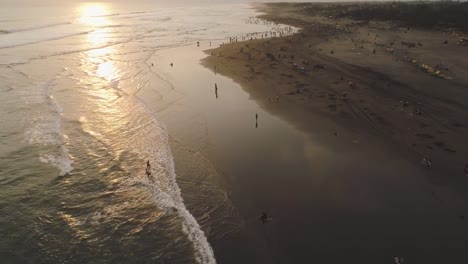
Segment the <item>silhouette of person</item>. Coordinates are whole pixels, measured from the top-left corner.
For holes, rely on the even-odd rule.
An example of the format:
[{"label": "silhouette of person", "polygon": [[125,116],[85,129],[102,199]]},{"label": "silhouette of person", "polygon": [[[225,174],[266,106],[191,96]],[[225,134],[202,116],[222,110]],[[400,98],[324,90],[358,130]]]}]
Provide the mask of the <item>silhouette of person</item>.
[{"label": "silhouette of person", "polygon": [[261,217],[260,215],[259,219],[262,223],[263,224],[267,223],[268,219],[268,217],[266,213],[264,212],[262,212]]},{"label": "silhouette of person", "polygon": [[149,178],[151,175],[151,167],[149,159],[146,164],[147,165],[146,168],[146,173]]}]

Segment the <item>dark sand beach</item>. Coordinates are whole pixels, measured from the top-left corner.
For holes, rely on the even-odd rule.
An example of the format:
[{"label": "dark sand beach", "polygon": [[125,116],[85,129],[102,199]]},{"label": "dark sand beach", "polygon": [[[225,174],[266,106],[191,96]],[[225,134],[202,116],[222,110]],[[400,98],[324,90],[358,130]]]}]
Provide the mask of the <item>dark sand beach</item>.
[{"label": "dark sand beach", "polygon": [[[404,263],[468,263],[467,176],[463,171],[468,157],[468,48],[458,41],[465,35],[462,28],[392,20],[388,18],[358,19],[354,16],[365,14],[366,6],[362,10],[352,11],[358,4],[269,4],[256,7],[266,13],[261,18],[274,23],[282,23],[303,29],[296,35],[279,37],[264,33],[252,34],[252,40],[238,41],[207,51],[203,64],[216,73],[234,79],[267,112],[279,117],[303,134],[305,140],[295,145],[288,137],[276,134],[274,128],[262,131],[262,136],[241,152],[241,157],[230,157],[228,164],[217,163],[223,170],[233,203],[243,220],[240,230],[225,238],[212,241],[219,263],[397,263],[395,257],[404,259]],[[262,211],[268,212],[274,220],[263,225],[257,219]],[[396,6],[404,11],[412,9],[411,5]],[[257,23],[268,23],[258,19]]]},{"label": "dark sand beach", "polygon": [[248,0],[205,1],[151,0],[86,2],[49,0],[5,1],[0,8],[0,208],[0,263],[192,263],[215,264],[263,263],[468,264],[468,165],[468,78],[467,3],[441,2],[274,4],[258,5],[240,4]]}]

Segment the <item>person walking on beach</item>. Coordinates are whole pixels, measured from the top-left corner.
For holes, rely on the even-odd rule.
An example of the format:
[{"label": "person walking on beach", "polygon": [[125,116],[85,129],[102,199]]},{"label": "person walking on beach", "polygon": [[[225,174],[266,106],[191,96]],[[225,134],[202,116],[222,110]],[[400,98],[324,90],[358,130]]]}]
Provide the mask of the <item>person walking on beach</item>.
[{"label": "person walking on beach", "polygon": [[264,212],[262,212],[261,217],[260,215],[259,220],[263,223],[261,224],[265,224],[267,222],[268,218],[266,213]]},{"label": "person walking on beach", "polygon": [[216,82],[215,84],[215,94],[217,100],[218,98],[218,88]]},{"label": "person walking on beach", "polygon": [[148,179],[151,175],[151,167],[149,159],[146,164],[146,173],[148,177]]},{"label": "person walking on beach", "polygon": [[394,264],[402,264],[404,260],[402,259],[404,258],[398,257],[394,257]]},{"label": "person walking on beach", "polygon": [[255,127],[258,128],[258,115],[256,112],[255,119],[256,117],[256,122]]},{"label": "person walking on beach", "polygon": [[272,220],[273,219],[268,217],[266,212],[262,212],[260,217],[258,219],[263,223],[261,224],[266,224],[268,222]]},{"label": "person walking on beach", "polygon": [[430,158],[424,157],[421,162],[423,166],[428,167],[426,168],[430,168],[432,164],[432,162]]}]

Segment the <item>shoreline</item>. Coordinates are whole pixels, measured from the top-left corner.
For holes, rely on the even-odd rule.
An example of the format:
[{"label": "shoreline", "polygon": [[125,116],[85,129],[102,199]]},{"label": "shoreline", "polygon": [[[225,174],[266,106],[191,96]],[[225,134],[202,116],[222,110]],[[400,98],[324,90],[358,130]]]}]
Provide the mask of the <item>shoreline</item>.
[{"label": "shoreline", "polygon": [[[288,21],[288,15],[295,15],[296,9],[284,12],[286,18],[277,16],[280,11],[275,5],[255,6],[259,11],[268,12],[260,17],[274,21],[307,28],[292,36],[229,43],[206,52],[223,55],[208,56],[201,64],[213,70],[216,65],[218,73],[226,76],[238,83],[266,110],[285,119],[306,133],[315,129],[307,120],[309,111],[331,119],[350,128],[372,133],[392,142],[406,146],[412,154],[415,164],[425,157],[431,158],[438,175],[448,173],[453,176],[447,181],[456,181],[453,187],[463,190],[468,186],[463,170],[468,154],[468,124],[464,116],[468,115],[467,93],[468,79],[463,74],[464,65],[468,63],[458,60],[443,77],[435,77],[427,73],[420,65],[435,65],[446,54],[456,61],[461,51],[468,55],[468,49],[455,44],[458,37],[446,35],[439,31],[426,31],[412,30],[413,39],[426,43],[422,51],[395,46],[390,53],[384,45],[397,37],[408,38],[404,31],[388,36],[390,31],[402,30],[386,23],[378,22],[374,25],[353,29],[355,22],[346,19],[337,21],[321,17],[302,17],[302,23],[296,18]],[[443,39],[448,39],[454,52],[448,52]],[[359,37],[364,45],[356,47]],[[412,58],[416,62],[406,62],[406,58]],[[303,66],[306,73],[300,73]],[[369,40],[364,40],[367,32]],[[445,87],[443,91],[437,87]]]},{"label": "shoreline", "polygon": [[[9,48],[0,57],[7,59],[0,71],[3,105],[1,181],[3,186],[1,228],[4,235],[0,255],[6,262],[81,263],[95,262],[260,264],[307,263],[468,263],[468,202],[461,164],[468,139],[467,55],[467,48],[457,44],[459,30],[416,30],[386,22],[366,11],[375,8],[395,16],[406,3],[378,4],[273,4],[258,7],[270,13],[262,15],[246,3],[230,0],[223,3],[159,3],[144,0],[125,3],[14,4],[3,10],[11,18],[1,22],[13,32],[0,36],[15,45],[26,40],[32,43]],[[426,16],[436,10],[430,6],[451,7],[464,4],[448,2],[419,2],[407,9],[424,13],[422,21],[454,22],[451,16]],[[215,57],[217,69],[207,63],[205,50],[223,44]],[[85,33],[44,42],[40,39],[70,30]],[[57,162],[74,163],[70,171],[62,173],[54,166]],[[421,166],[422,154],[433,159],[433,167]],[[399,17],[401,25],[415,22],[404,15]],[[450,14],[463,13],[465,9],[453,9]],[[353,21],[356,15],[370,21]],[[468,10],[459,22],[468,21]],[[294,36],[296,28],[285,24],[304,28]],[[57,24],[57,19],[70,22]],[[50,16],[58,13],[68,17]]]},{"label": "shoreline", "polygon": [[[246,260],[245,255],[253,263],[298,263],[311,259],[326,263],[341,263],[358,258],[362,263],[392,262],[396,256],[412,263],[438,263],[449,259],[460,264],[468,259],[463,249],[468,232],[466,226],[467,180],[463,173],[463,167],[468,156],[468,131],[466,98],[468,91],[463,89],[468,82],[463,70],[468,61],[459,58],[460,53],[468,53],[468,49],[455,44],[458,37],[435,30],[410,30],[410,35],[404,29],[385,22],[370,22],[362,24],[346,19],[337,21],[326,18],[297,15],[293,4],[291,10],[278,9],[261,16],[270,20],[304,28],[294,36],[234,42],[204,52],[210,56],[202,60],[202,65],[216,74],[225,76],[240,86],[265,111],[284,120],[304,137],[303,147],[295,147],[288,154],[293,160],[283,164],[278,157],[285,154],[278,151],[276,155],[261,157],[250,155],[233,163],[244,168],[226,169],[222,163],[215,164],[229,180],[227,187],[232,194],[230,199],[243,220],[240,230],[220,243],[227,247],[216,248],[220,241],[214,241],[215,254],[233,258],[221,258],[221,263],[238,263]],[[275,130],[271,129],[263,132],[270,145],[295,145],[294,141],[275,136]],[[450,69],[441,76],[435,76],[422,66],[439,64],[442,58],[452,58],[443,61]],[[255,220],[261,210],[267,210],[274,220],[262,226]],[[398,39],[423,43],[412,50],[402,44],[388,45]],[[430,169],[420,165],[423,157],[430,157],[433,163]],[[242,254],[233,256],[232,247],[239,248]],[[282,16],[274,20],[275,12],[281,12]],[[450,44],[450,50],[443,42],[446,38]],[[261,148],[258,142],[249,142]],[[275,3],[268,6],[275,9]]]}]

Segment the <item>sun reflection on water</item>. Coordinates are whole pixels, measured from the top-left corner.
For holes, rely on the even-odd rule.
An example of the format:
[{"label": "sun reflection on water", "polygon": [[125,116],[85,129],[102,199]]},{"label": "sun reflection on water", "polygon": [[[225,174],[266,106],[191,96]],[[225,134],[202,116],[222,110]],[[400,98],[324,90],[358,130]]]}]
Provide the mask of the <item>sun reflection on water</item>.
[{"label": "sun reflection on water", "polygon": [[79,21],[85,26],[90,28],[92,31],[87,34],[86,45],[88,50],[86,53],[85,71],[89,73],[93,76],[97,77],[108,82],[102,82],[102,85],[107,86],[109,82],[117,80],[120,78],[118,69],[112,59],[112,58],[115,53],[114,47],[108,45],[108,40],[111,36],[111,32],[107,26],[112,24],[112,22],[109,18],[110,12],[110,8],[108,4],[102,3],[86,3],[79,6],[78,11],[80,15]]},{"label": "sun reflection on water", "polygon": [[81,22],[90,26],[92,26],[96,27],[105,25],[109,22],[108,21],[106,17],[109,13],[109,9],[107,5],[102,3],[88,3],[81,5],[79,8],[80,18],[80,22]]},{"label": "sun reflection on water", "polygon": [[84,26],[89,27],[92,31],[87,35],[89,44],[96,46],[105,44],[109,34],[109,30],[105,26],[112,24],[108,17],[110,13],[109,7],[105,4],[99,3],[87,3],[82,5],[77,9],[80,15],[79,20]]},{"label": "sun reflection on water", "polygon": [[88,42],[93,45],[98,46],[105,44],[106,44],[107,38],[109,33],[107,28],[99,28],[101,29],[97,29],[89,33],[87,37],[88,38]]},{"label": "sun reflection on water", "polygon": [[118,78],[118,73],[112,61],[107,61],[102,63],[98,66],[97,73],[98,76],[107,80],[110,81],[114,80]]}]

